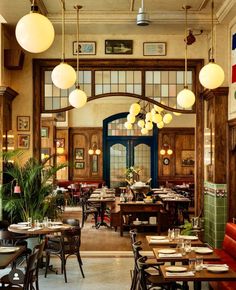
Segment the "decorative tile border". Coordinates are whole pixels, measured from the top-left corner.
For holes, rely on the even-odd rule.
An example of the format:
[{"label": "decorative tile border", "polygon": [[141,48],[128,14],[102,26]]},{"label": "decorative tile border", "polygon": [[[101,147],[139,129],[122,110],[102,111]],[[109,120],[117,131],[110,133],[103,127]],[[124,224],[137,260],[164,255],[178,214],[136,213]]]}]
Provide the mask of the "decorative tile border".
[{"label": "decorative tile border", "polygon": [[227,184],[216,184],[208,182],[204,182],[204,194],[207,194],[218,197],[227,197]]}]

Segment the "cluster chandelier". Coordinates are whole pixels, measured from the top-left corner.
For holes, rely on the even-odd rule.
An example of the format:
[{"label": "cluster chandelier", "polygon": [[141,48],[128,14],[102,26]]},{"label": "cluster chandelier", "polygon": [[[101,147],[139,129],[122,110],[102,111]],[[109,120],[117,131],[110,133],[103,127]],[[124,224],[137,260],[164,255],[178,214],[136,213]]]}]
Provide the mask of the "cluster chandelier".
[{"label": "cluster chandelier", "polygon": [[[125,128],[128,129],[132,129],[133,125],[136,121],[141,130],[142,135],[147,135],[149,131],[153,129],[153,123],[155,123],[158,128],[161,129],[163,128],[165,124],[169,124],[172,120],[172,114],[171,114],[167,112],[161,107],[156,105],[151,109],[150,107],[150,103],[143,106],[143,107],[138,103],[134,103],[130,105],[129,113],[127,116],[127,120],[124,124]],[[146,110],[147,106],[149,106],[149,111]],[[176,116],[180,115],[180,113],[175,113]],[[161,103],[164,105],[164,102]]]},{"label": "cluster chandelier", "polygon": [[46,50],[50,47],[54,40],[55,32],[52,23],[48,19],[48,18],[38,12],[38,7],[35,3],[35,0],[33,0],[30,13],[22,17],[17,23],[15,32],[16,38],[21,47],[26,50],[32,53],[40,53]]},{"label": "cluster chandelier", "polygon": [[217,64],[215,63],[214,58],[214,49],[213,42],[214,44],[213,37],[213,17],[214,5],[214,1],[212,0],[211,5],[211,41],[210,58],[209,63],[202,68],[199,74],[199,78],[200,82],[205,88],[210,89],[214,89],[218,87],[223,83],[224,79],[224,72],[222,68]]}]

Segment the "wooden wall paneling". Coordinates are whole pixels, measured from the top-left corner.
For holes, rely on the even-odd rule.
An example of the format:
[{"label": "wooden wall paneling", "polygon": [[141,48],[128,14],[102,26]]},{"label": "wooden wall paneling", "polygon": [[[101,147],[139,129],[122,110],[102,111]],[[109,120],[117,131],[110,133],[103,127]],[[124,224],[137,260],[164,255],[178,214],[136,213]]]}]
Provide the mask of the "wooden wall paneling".
[{"label": "wooden wall paneling", "polygon": [[[68,163],[68,128],[56,128],[56,139],[64,139],[64,152],[60,154],[59,155],[57,151],[56,164],[59,165],[63,163]],[[57,172],[57,179],[60,180],[68,180],[68,172],[69,168],[67,167],[65,167]]]},{"label": "wooden wall paneling", "polygon": [[228,220],[232,222],[232,218],[236,218],[236,145],[236,135],[235,137],[236,131],[236,118],[234,119],[229,121],[228,124],[228,159],[227,157],[228,163],[227,177],[228,189]]}]

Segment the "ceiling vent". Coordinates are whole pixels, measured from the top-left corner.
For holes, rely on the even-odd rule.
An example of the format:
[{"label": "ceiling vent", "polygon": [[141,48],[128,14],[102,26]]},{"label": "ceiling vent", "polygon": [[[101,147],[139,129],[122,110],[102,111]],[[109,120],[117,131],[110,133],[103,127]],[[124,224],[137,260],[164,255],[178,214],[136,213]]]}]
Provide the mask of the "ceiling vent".
[{"label": "ceiling vent", "polygon": [[146,26],[150,24],[149,16],[148,13],[145,12],[144,5],[144,0],[142,0],[142,7],[139,8],[139,11],[137,15],[137,25],[142,26]]}]

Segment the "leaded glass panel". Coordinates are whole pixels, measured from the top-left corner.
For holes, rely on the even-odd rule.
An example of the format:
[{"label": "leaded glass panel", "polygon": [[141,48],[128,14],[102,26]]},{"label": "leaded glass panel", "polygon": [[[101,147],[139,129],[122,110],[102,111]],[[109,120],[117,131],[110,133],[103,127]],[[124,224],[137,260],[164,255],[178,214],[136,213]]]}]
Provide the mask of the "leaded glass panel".
[{"label": "leaded glass panel", "polygon": [[114,145],[110,147],[110,187],[115,188],[115,187],[119,187],[122,182],[124,182],[125,176],[125,170],[127,166],[126,165],[126,160],[127,150],[125,146],[121,144],[114,144]]},{"label": "leaded glass panel", "polygon": [[140,180],[145,181],[147,181],[151,176],[151,147],[145,144],[140,144],[134,147],[134,166],[139,168],[140,169],[139,176]]}]

